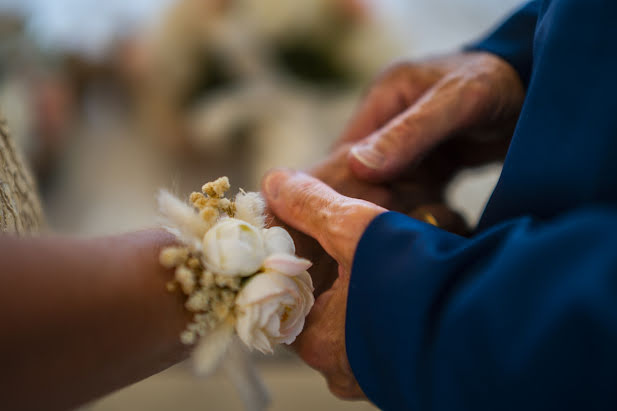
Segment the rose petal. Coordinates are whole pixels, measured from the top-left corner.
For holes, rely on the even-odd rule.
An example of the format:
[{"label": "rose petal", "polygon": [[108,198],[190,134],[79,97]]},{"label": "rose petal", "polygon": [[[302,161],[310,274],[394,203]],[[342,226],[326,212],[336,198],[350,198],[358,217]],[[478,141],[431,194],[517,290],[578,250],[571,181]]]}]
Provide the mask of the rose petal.
[{"label": "rose petal", "polygon": [[274,313],[271,315],[263,328],[270,337],[275,339],[281,335],[280,329],[281,327],[281,322],[278,313]]},{"label": "rose petal", "polygon": [[252,348],[254,339],[253,332],[256,322],[259,316],[259,306],[248,306],[243,309],[241,315],[238,315],[236,323],[236,331],[238,335],[247,347]]},{"label": "rose petal", "polygon": [[[289,292],[289,283],[285,281],[285,276],[272,272],[264,272],[256,275],[250,279],[240,292],[236,300],[236,305],[245,306],[251,304],[255,304],[266,299]],[[297,288],[295,284],[290,287],[293,289]]]},{"label": "rose petal", "polygon": [[313,281],[312,283],[312,278],[308,272],[304,271],[296,276],[294,278],[295,281],[305,286],[311,293],[311,296],[314,290]]},{"label": "rose petal", "polygon": [[266,327],[269,320],[272,316],[276,315],[276,313],[281,304],[280,300],[281,296],[276,296],[272,298],[264,301],[260,305],[260,315],[258,323],[259,328],[263,328]]},{"label": "rose petal", "polygon": [[292,255],[279,253],[268,256],[264,261],[264,269],[274,271],[289,276],[295,276],[309,269],[313,264],[308,260],[296,257]]},{"label": "rose petal", "polygon": [[261,352],[265,354],[269,354],[273,353],[273,348],[271,342],[263,332],[262,330],[256,329],[255,332],[255,340],[254,347]]},{"label": "rose petal", "polygon": [[288,232],[284,228],[276,226],[263,230],[265,243],[267,254],[277,254],[279,253],[293,255],[295,254],[295,246],[293,240]]},{"label": "rose petal", "polygon": [[300,316],[298,321],[295,322],[293,327],[288,329],[283,333],[281,333],[281,336],[277,342],[279,343],[290,344],[294,342],[299,334],[301,333],[305,323],[305,316]]}]

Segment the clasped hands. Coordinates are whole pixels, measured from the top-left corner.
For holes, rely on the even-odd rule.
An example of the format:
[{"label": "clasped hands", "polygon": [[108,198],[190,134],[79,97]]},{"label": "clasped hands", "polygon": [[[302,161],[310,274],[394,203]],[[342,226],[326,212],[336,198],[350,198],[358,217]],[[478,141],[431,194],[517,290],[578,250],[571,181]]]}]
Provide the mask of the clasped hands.
[{"label": "clasped hands", "polygon": [[374,218],[388,210],[400,211],[439,225],[444,229],[464,235],[466,228],[461,218],[444,205],[443,191],[453,175],[462,168],[481,164],[503,158],[524,98],[524,88],[518,75],[508,63],[488,53],[462,53],[418,63],[403,63],[386,70],[373,84],[328,159],[305,173],[288,170],[273,170],[263,180],[262,189],[272,215],[291,229],[299,254],[316,263],[311,271],[316,289],[316,303],[294,347],[304,361],[324,375],[331,391],[343,399],[362,399],[364,395],[352,372],[345,349],[345,321],[348,289],[355,250],[363,233]]}]

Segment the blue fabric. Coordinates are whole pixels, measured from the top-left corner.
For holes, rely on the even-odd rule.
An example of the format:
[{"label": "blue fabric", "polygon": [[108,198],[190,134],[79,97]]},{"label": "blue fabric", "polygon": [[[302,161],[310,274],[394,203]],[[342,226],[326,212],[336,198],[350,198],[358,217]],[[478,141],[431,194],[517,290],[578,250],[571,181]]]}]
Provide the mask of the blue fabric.
[{"label": "blue fabric", "polygon": [[536,25],[541,1],[532,1],[527,3],[509,19],[494,30],[492,34],[475,44],[466,48],[469,50],[482,50],[498,55],[508,62],[516,69],[526,87],[530,78],[533,55],[533,43]]},{"label": "blue fabric", "polygon": [[[534,32],[529,82],[526,100],[499,181],[473,237],[462,238],[396,213],[383,214],[370,224],[357,249],[351,278],[346,328],[347,351],[354,374],[370,400],[385,410],[617,410],[617,119],[617,2],[596,0],[555,0],[539,2],[537,24],[520,23]],[[485,44],[494,44],[499,55],[526,48],[513,46],[519,29],[497,30]],[[521,34],[521,42],[527,42],[528,34]],[[520,19],[515,15],[505,26]],[[502,53],[496,47],[505,44]]]}]

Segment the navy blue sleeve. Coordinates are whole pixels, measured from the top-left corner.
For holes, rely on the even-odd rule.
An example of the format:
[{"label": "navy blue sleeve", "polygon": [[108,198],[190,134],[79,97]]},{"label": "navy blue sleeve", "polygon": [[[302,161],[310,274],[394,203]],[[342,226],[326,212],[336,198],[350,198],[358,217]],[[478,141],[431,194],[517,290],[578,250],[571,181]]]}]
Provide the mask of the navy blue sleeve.
[{"label": "navy blue sleeve", "polygon": [[350,283],[346,328],[347,352],[354,374],[369,399],[384,410],[559,410],[570,409],[617,410],[617,211],[613,208],[590,208],[563,215],[551,221],[541,223],[528,218],[519,218],[492,228],[468,240],[397,213],[386,213],[375,219],[364,234],[357,249]]},{"label": "navy blue sleeve", "polygon": [[490,35],[466,48],[468,50],[479,50],[486,51],[499,56],[511,64],[519,74],[526,88],[529,82],[533,57],[533,43],[540,5],[541,1],[531,1],[516,12],[508,19],[494,30]]}]

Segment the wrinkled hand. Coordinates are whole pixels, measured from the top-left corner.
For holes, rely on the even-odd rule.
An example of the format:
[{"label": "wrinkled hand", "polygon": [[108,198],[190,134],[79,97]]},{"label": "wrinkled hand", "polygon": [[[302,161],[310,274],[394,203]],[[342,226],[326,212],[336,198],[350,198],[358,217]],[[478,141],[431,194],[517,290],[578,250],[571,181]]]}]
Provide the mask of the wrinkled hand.
[{"label": "wrinkled hand", "polygon": [[[354,399],[363,395],[350,369],[345,350],[344,330],[346,303],[351,261],[359,238],[372,218],[385,210],[377,205],[410,214],[414,218],[434,217],[443,229],[464,235],[466,227],[460,216],[445,205],[443,195],[445,186],[461,168],[478,165],[504,158],[509,141],[505,137],[511,134],[524,98],[523,86],[516,72],[505,61],[486,53],[465,53],[415,64],[409,63],[398,64],[382,74],[371,88],[330,157],[308,171],[331,188],[303,174],[274,172],[264,181],[264,191],[273,213],[290,227],[299,253],[316,263],[311,271],[316,287],[317,302],[295,347],[307,363],[325,374],[332,392],[342,397]],[[373,204],[347,197],[369,200]],[[338,277],[334,275],[338,263]],[[407,172],[413,164],[412,174]]]},{"label": "wrinkled hand", "polygon": [[349,164],[355,175],[364,180],[376,182],[391,181],[401,175],[436,146],[456,136],[464,135],[472,138],[458,144],[450,166],[482,163],[495,155],[494,150],[503,155],[508,140],[496,137],[510,136],[524,100],[524,87],[516,71],[505,61],[491,54],[482,52],[472,52],[459,54],[418,63],[400,63],[385,71],[372,86],[350,123],[339,144],[354,144],[350,151]]},{"label": "wrinkled hand", "polygon": [[[510,135],[524,96],[523,86],[515,71],[505,61],[487,53],[465,53],[413,64],[407,63],[399,64],[384,72],[373,85],[332,152],[325,160],[307,171],[344,196],[363,199],[392,210],[401,212],[422,220],[438,223],[441,228],[462,235],[469,231],[461,216],[445,205],[444,188],[461,168],[474,166],[501,159],[505,156],[509,142],[507,138],[497,138]],[[310,259],[315,263],[312,271],[317,295],[332,285],[335,263],[318,245],[316,241],[291,229],[299,254]],[[378,168],[366,155],[366,150],[383,154],[384,166]],[[412,172],[405,172],[410,164],[414,165]],[[282,224],[273,218],[273,225]]]},{"label": "wrinkled hand", "polygon": [[[379,205],[388,209],[402,210],[401,196],[395,196],[391,187],[371,183],[360,180],[352,174],[347,163],[347,158],[349,146],[341,146],[334,150],[326,159],[310,168],[307,172],[323,182],[339,193],[348,197],[359,198]],[[323,292],[331,287],[337,273],[336,262],[326,253],[316,240],[285,224],[272,215],[270,225],[283,225],[290,233],[296,246],[297,254],[312,261],[313,265],[311,272],[315,289],[315,295],[318,296]]]},{"label": "wrinkled hand", "polygon": [[331,391],[339,397],[350,399],[364,398],[364,396],[351,370],[345,349],[345,322],[348,287],[353,259],[357,245],[364,231],[372,220],[386,209],[366,201],[345,197],[318,180],[303,173],[279,170],[272,172],[265,177],[262,188],[270,210],[281,220],[318,241],[321,246],[338,264],[338,276],[330,288],[318,297],[306,323],[305,328],[294,344],[295,348],[306,363],[318,370],[325,376]]}]

